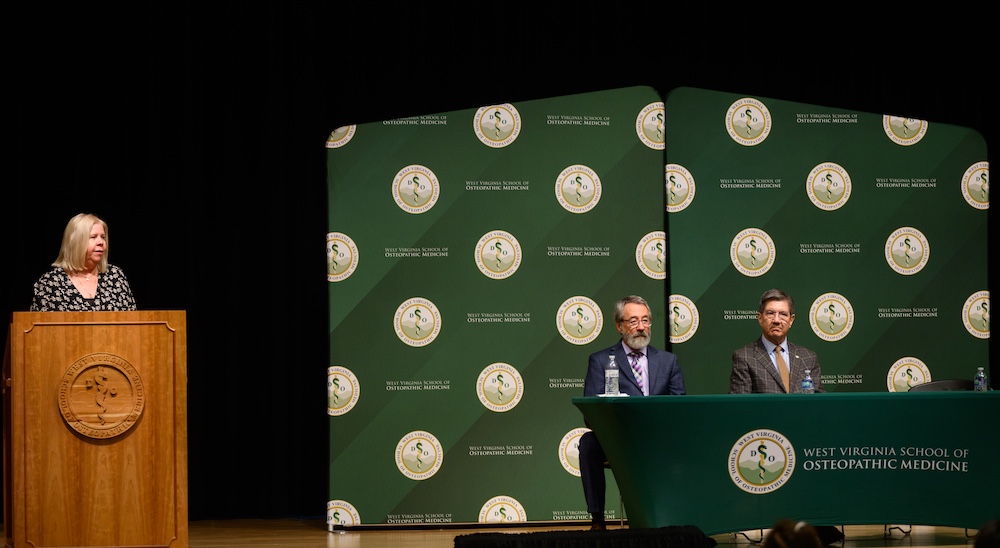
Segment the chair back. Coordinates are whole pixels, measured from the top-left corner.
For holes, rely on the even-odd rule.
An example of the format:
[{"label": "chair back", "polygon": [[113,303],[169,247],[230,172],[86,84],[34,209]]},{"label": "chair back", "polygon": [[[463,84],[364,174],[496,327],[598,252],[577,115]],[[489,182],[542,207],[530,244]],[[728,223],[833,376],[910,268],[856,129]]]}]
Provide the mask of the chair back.
[{"label": "chair back", "polygon": [[970,391],[974,390],[974,382],[970,379],[945,379],[941,380],[936,380],[915,385],[909,388],[908,392],[941,391]]}]

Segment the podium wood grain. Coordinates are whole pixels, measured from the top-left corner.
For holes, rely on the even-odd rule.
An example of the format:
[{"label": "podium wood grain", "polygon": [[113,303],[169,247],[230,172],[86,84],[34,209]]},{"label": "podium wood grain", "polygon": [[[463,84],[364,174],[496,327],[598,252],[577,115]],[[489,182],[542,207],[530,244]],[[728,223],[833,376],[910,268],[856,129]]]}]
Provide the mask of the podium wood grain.
[{"label": "podium wood grain", "polygon": [[[21,312],[13,313],[4,364],[4,406],[5,539],[7,546],[166,546],[184,548],[188,546],[186,400],[186,319],[184,311],[134,311],[130,312]],[[78,395],[89,391],[73,374],[99,367],[99,375],[117,377],[119,390],[107,392],[108,402],[125,403],[125,412],[106,416],[86,410],[93,402],[80,402]],[[134,423],[121,420],[132,411]],[[117,430],[104,427],[121,422]],[[99,409],[112,409],[99,401]]]}]

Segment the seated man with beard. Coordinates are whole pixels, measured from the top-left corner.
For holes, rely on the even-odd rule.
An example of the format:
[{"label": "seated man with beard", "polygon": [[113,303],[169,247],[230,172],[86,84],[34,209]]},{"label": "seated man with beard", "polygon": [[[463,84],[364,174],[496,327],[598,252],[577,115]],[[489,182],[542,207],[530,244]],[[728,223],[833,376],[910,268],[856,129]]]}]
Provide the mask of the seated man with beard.
[{"label": "seated man with beard", "polygon": [[[611,347],[591,354],[585,381],[584,396],[597,396],[604,393],[605,374],[604,368],[609,359],[609,355],[613,355],[620,366],[619,381],[619,393],[631,396],[664,395],[685,395],[685,385],[677,357],[673,353],[650,346],[651,311],[647,302],[641,297],[633,295],[617,301],[614,312],[615,324],[622,338]],[[588,432],[580,437],[579,450],[581,477],[588,511],[592,517],[592,530],[605,530],[605,503],[606,485],[604,465],[606,459],[604,451],[593,432]]]}]

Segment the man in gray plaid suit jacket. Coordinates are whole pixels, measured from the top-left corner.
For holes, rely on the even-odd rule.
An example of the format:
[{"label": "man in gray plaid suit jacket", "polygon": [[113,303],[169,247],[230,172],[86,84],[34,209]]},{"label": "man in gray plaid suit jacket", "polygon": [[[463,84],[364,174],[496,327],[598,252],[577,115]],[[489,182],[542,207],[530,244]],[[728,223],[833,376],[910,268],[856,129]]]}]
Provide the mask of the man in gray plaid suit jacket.
[{"label": "man in gray plaid suit jacket", "polygon": [[[769,289],[760,298],[758,309],[758,322],[761,326],[762,336],[733,352],[729,393],[734,394],[763,393],[796,393],[808,369],[814,382],[815,392],[823,392],[820,366],[816,353],[806,348],[788,341],[787,335],[795,319],[794,301],[790,295],[779,289]],[[830,525],[817,525],[815,528],[823,544],[828,545],[844,540],[844,535],[837,527]]]},{"label": "man in gray plaid suit jacket", "polygon": [[[770,289],[761,296],[758,309],[758,322],[761,326],[762,336],[733,352],[729,393],[734,394],[759,393],[796,393],[807,370],[810,371],[816,392],[823,392],[820,366],[816,353],[806,348],[788,341],[787,335],[795,319],[794,302],[791,296],[779,289]],[[785,366],[788,377],[786,385],[782,375],[782,361]]]}]

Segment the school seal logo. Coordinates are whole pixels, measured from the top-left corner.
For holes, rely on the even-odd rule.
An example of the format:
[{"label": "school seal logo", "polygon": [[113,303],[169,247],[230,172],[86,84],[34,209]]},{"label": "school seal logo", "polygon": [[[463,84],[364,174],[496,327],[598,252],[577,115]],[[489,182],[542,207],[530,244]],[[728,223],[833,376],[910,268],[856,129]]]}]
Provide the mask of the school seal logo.
[{"label": "school seal logo", "polygon": [[358,402],[360,395],[360,383],[352,371],[344,367],[331,365],[328,369],[328,416],[341,416],[350,411]]},{"label": "school seal logo", "polygon": [[331,531],[339,527],[341,528],[361,524],[360,516],[356,508],[349,502],[342,500],[332,500],[327,502],[327,528]]},{"label": "school seal logo", "polygon": [[326,141],[326,148],[341,148],[351,141],[357,130],[357,125],[341,126],[330,133]]},{"label": "school seal logo", "polygon": [[806,191],[812,203],[821,210],[832,211],[840,208],[849,200],[852,188],[850,175],[844,168],[834,162],[824,162],[813,168],[806,180]]},{"label": "school seal logo", "polygon": [[512,497],[501,495],[489,499],[482,507],[479,513],[478,522],[485,524],[510,523],[527,521],[526,513],[523,507],[517,500]]},{"label": "school seal logo", "polygon": [[436,203],[440,195],[440,185],[434,172],[422,165],[409,165],[400,170],[393,179],[392,193],[395,202],[400,209],[412,214],[421,214],[431,209]]},{"label": "school seal logo", "polygon": [[327,234],[326,244],[327,264],[327,282],[339,282],[345,280],[351,276],[357,268],[359,260],[358,248],[354,241],[344,233],[331,232]]},{"label": "school seal logo", "polygon": [[746,228],[737,234],[732,241],[730,249],[731,262],[738,271],[747,277],[758,277],[766,273],[774,264],[776,252],[774,243],[770,236],[762,230],[757,228]]},{"label": "school seal logo", "polygon": [[781,488],[791,477],[795,469],[796,459],[794,447],[781,433],[772,430],[762,429],[748,432],[734,444],[729,454],[728,463],[730,477],[734,484],[742,490],[751,494],[766,494]]},{"label": "school seal logo", "polygon": [[912,386],[932,381],[931,374],[925,363],[915,357],[903,357],[898,360],[891,366],[887,372],[886,380],[888,392],[907,392]]},{"label": "school seal logo", "polygon": [[666,235],[664,231],[653,231],[645,235],[638,243],[635,250],[635,260],[638,267],[644,274],[650,278],[663,281],[666,277],[667,267],[666,244]]},{"label": "school seal logo", "polygon": [[398,442],[395,452],[396,463],[399,470],[404,476],[414,480],[424,480],[433,476],[441,467],[443,460],[443,449],[436,437],[425,431],[414,431],[409,433]]},{"label": "school seal logo", "polygon": [[684,167],[678,164],[667,164],[665,167],[665,179],[666,211],[670,213],[676,213],[684,210],[692,203],[695,196],[696,187],[693,175]]},{"label": "school seal logo", "polygon": [[478,397],[483,406],[495,412],[505,412],[515,407],[523,397],[524,385],[521,375],[514,367],[509,364],[501,362],[496,362],[488,366],[480,373],[476,387]]},{"label": "school seal logo", "polygon": [[492,279],[504,279],[513,275],[520,266],[522,258],[522,250],[518,241],[511,233],[501,230],[494,230],[483,235],[476,244],[474,259],[481,273]]},{"label": "school seal logo", "polygon": [[743,146],[755,146],[761,143],[767,138],[772,127],[772,120],[768,109],[761,101],[751,98],[743,98],[734,102],[729,108],[726,115],[726,129],[732,139]]},{"label": "school seal logo", "polygon": [[107,440],[121,435],[133,428],[142,416],[146,399],[142,379],[135,367],[119,355],[108,353],[94,353],[82,357],[71,364],[64,374],[58,386],[57,400],[62,418],[73,430],[86,437],[98,440]]},{"label": "school seal logo", "polygon": [[990,339],[990,291],[978,291],[968,297],[963,306],[962,313],[962,320],[968,332],[974,336],[981,339]]},{"label": "school seal logo", "polygon": [[574,296],[562,303],[556,315],[556,327],[562,337],[568,342],[578,345],[585,345],[596,339],[602,330],[603,324],[603,315],[601,310],[593,300],[582,296]]},{"label": "school seal logo", "polygon": [[558,454],[560,462],[566,472],[577,477],[581,477],[579,453],[579,441],[583,434],[591,430],[588,428],[576,428],[566,433],[560,441],[558,448]]},{"label": "school seal logo", "polygon": [[555,192],[557,200],[564,209],[572,213],[578,214],[585,213],[593,209],[599,203],[602,192],[602,186],[599,176],[590,168],[584,165],[579,164],[568,167],[562,171],[556,181]]},{"label": "school seal logo", "polygon": [[668,303],[668,319],[669,339],[671,343],[682,343],[688,340],[694,336],[698,329],[699,323],[699,312],[694,302],[682,295],[670,295]]},{"label": "school seal logo", "polygon": [[848,335],[853,326],[855,314],[851,303],[843,296],[837,293],[826,293],[815,299],[810,308],[809,319],[811,327],[816,336],[828,342],[839,341]]},{"label": "school seal logo", "polygon": [[474,131],[477,137],[483,144],[492,148],[504,148],[516,140],[521,130],[521,119],[518,111],[512,104],[501,104],[482,107],[477,110],[474,117]]},{"label": "school seal logo", "polygon": [[441,314],[432,302],[424,298],[414,297],[399,305],[394,315],[394,327],[398,338],[409,346],[418,347],[425,346],[433,342],[440,332],[442,321]]},{"label": "school seal logo", "polygon": [[641,142],[651,149],[656,150],[664,150],[665,146],[665,110],[664,103],[661,101],[650,103],[640,110],[636,118],[636,123],[635,127],[636,133]]},{"label": "school seal logo", "polygon": [[895,230],[887,239],[885,245],[885,258],[888,265],[896,272],[903,275],[912,275],[921,271],[929,260],[930,250],[929,242],[920,231],[912,227],[902,227]]},{"label": "school seal logo", "polygon": [[980,210],[987,210],[989,207],[989,162],[976,162],[966,170],[962,179],[962,194],[968,204],[973,207]]},{"label": "school seal logo", "polygon": [[916,144],[925,136],[928,129],[928,122],[921,120],[896,116],[884,115],[882,120],[884,132],[889,139],[899,145],[906,146],[910,146]]}]

